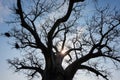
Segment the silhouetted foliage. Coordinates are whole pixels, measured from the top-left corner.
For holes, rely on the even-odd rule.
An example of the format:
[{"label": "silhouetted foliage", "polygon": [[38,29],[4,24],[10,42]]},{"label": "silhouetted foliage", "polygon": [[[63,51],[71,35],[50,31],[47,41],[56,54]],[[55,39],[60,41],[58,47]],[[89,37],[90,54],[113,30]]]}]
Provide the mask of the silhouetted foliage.
[{"label": "silhouetted foliage", "polygon": [[15,48],[18,49],[21,47],[17,44],[19,43],[15,43]]},{"label": "silhouetted foliage", "polygon": [[7,32],[3,34],[7,37],[10,37],[10,34]]},{"label": "silhouetted foliage", "polygon": [[21,71],[22,71],[26,72],[27,76],[31,78],[34,78],[35,76],[39,76],[41,75],[42,80],[72,80],[75,74],[78,70],[83,70],[86,72],[94,73],[98,77],[100,76],[107,80],[108,80],[109,70],[106,69],[110,67],[111,66],[107,67],[105,63],[104,65],[105,62],[113,62],[117,69],[120,62],[120,53],[119,55],[120,44],[119,39],[120,41],[120,12],[115,10],[115,8],[112,12],[108,7],[102,8],[96,8],[96,10],[94,14],[90,14],[91,17],[87,19],[85,25],[81,25],[82,21],[80,20],[82,17],[82,11],[85,6],[84,4],[85,0],[31,0],[17,0],[16,6],[14,10],[16,16],[14,22],[18,25],[8,32],[11,34],[7,33],[4,34],[8,37],[14,37],[15,41],[15,48],[18,49],[25,50],[25,54],[23,58],[23,59],[16,58],[12,60],[9,59],[8,62],[14,68],[16,72]]}]

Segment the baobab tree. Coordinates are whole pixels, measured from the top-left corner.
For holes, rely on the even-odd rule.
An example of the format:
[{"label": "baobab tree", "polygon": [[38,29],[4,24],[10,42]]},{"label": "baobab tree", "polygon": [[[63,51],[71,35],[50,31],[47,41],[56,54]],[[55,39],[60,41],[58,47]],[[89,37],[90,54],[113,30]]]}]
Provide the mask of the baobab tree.
[{"label": "baobab tree", "polygon": [[6,36],[10,38],[14,38],[15,41],[13,45],[16,49],[25,51],[23,59],[16,58],[12,60],[9,59],[8,62],[15,70],[17,72],[22,71],[26,71],[28,76],[32,77],[33,78],[38,75],[42,76],[42,80],[72,80],[75,74],[78,70],[82,70],[89,71],[99,77],[100,76],[107,80],[108,80],[107,74],[108,75],[107,71],[104,62],[108,62],[112,61],[117,68],[119,67],[118,64],[120,61],[120,56],[119,52],[120,46],[117,46],[120,44],[119,39],[120,41],[120,14],[118,11],[110,12],[108,7],[104,8],[96,8],[96,12],[95,13],[91,18],[86,21],[86,25],[85,23],[84,26],[79,25],[82,23],[80,19],[82,14],[81,14],[83,6],[84,0],[63,0],[63,2],[58,0],[32,0],[28,1],[26,5],[25,6],[26,1],[24,0],[17,0],[16,6],[14,8],[15,16],[16,14],[14,21],[11,21],[11,23],[15,23],[17,25],[9,31],[5,33]]}]

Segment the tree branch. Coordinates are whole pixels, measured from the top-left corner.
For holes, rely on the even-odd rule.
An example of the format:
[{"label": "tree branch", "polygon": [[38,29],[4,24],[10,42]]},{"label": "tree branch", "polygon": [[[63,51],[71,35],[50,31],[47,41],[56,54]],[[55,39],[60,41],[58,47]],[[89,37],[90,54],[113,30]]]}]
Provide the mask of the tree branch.
[{"label": "tree branch", "polygon": [[[20,60],[17,58],[16,58],[13,60],[8,60],[10,59],[7,60],[8,62],[11,66],[12,67],[16,68],[15,69],[15,71],[26,70],[33,70],[41,74],[42,77],[44,72],[44,71],[41,67],[42,64],[39,64],[36,58],[36,57],[31,54],[28,55],[30,56],[26,59]],[[28,63],[29,63],[29,64],[28,65]]]},{"label": "tree branch", "polygon": [[82,48],[72,48],[68,50],[64,53],[63,58],[67,55],[71,54],[70,53],[70,52],[75,51],[81,51]]},{"label": "tree branch", "polygon": [[[34,67],[26,66],[22,66],[17,68],[17,69],[24,70],[22,69],[34,70],[39,73],[42,75],[40,76],[43,76],[44,70],[40,69],[42,68]],[[34,75],[35,75],[35,74],[34,73]]]},{"label": "tree branch", "polygon": [[96,76],[100,75],[101,76],[107,80],[109,80],[106,75],[104,75],[101,73],[99,73],[101,72],[91,67],[85,65],[81,65],[80,64],[79,69],[87,69],[87,70],[92,72],[96,74]]},{"label": "tree branch", "polygon": [[24,19],[23,11],[21,5],[21,0],[17,0],[17,5],[18,9],[16,9],[16,13],[20,16],[21,22],[21,26],[28,30],[33,36],[36,42],[36,44],[39,48],[40,46],[40,50],[41,48],[43,52],[46,48],[45,46],[41,41],[39,37],[37,32],[30,27],[30,25],[28,25]]},{"label": "tree branch", "polygon": [[[73,77],[74,75],[78,69],[81,64],[89,60],[90,59],[102,56],[102,54],[88,54],[78,59],[68,66],[65,70],[67,73],[70,73],[72,74]],[[68,71],[69,71],[70,72],[68,72]]]},{"label": "tree branch", "polygon": [[69,18],[72,11],[73,6],[75,2],[83,2],[85,0],[77,0],[73,1],[75,0],[70,0],[68,8],[68,10],[65,16],[57,20],[52,27],[48,34],[48,41],[51,47],[52,43],[52,41],[53,35],[56,29],[62,22],[66,22]]}]

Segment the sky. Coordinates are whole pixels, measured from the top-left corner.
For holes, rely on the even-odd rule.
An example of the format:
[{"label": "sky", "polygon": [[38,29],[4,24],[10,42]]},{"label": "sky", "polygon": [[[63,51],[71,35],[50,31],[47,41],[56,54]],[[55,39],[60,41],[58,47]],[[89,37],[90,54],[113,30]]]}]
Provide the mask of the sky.
[{"label": "sky", "polygon": [[[10,40],[8,38],[1,36],[0,37],[0,80],[27,80],[27,79],[23,74],[19,73],[14,73],[14,71],[8,67],[10,66],[8,65],[6,60],[9,59],[13,59],[11,58],[19,56],[21,55],[20,52],[12,48],[9,44]],[[0,0],[0,33],[8,31],[12,26],[9,25],[4,22],[7,20],[9,20],[11,12],[9,8],[9,7],[13,5],[13,3],[17,0]],[[113,6],[116,5],[116,7],[120,9],[120,0],[97,0],[100,2],[97,2],[101,5],[99,6],[106,5],[108,3]],[[119,80],[120,76],[119,78],[120,71],[113,71],[113,79],[111,80]],[[86,11],[86,14],[89,14],[89,11],[93,11],[92,10],[93,6],[90,1],[92,0],[85,0],[88,2],[89,6],[87,8],[89,9],[87,9],[88,11]],[[80,80],[80,77],[83,80],[89,80],[87,79],[91,77],[76,76],[75,75],[75,80]],[[78,71],[77,75],[78,73],[80,74],[82,73],[79,73]]]}]

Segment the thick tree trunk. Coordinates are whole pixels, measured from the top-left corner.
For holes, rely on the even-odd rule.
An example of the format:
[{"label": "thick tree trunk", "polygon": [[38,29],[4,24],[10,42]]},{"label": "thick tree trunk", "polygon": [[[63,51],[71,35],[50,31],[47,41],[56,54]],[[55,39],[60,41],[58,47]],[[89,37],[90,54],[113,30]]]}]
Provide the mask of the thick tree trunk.
[{"label": "thick tree trunk", "polygon": [[50,71],[48,72],[47,70],[42,80],[72,80],[72,77],[68,76],[67,77],[64,73],[64,75],[60,73],[57,73],[57,71],[53,72],[54,71]]},{"label": "thick tree trunk", "polygon": [[[59,55],[57,56],[55,55],[51,56],[51,55],[47,57],[46,60],[46,65],[44,73],[42,80],[72,80],[72,77],[69,76],[70,73],[66,73],[61,64],[62,64],[62,61],[60,56]],[[68,70],[68,72],[69,72],[69,71]]]},{"label": "thick tree trunk", "polygon": [[45,74],[46,75],[44,75],[42,80],[66,80],[65,77],[66,79],[64,72],[64,71],[60,66],[59,68],[59,64],[58,66],[54,68],[55,67],[51,67],[51,69],[47,70],[49,69],[46,69]]},{"label": "thick tree trunk", "polygon": [[51,72],[47,72],[45,76],[44,76],[42,80],[65,80],[64,76],[60,74],[54,74],[57,72],[54,72],[54,73],[50,71]]}]

